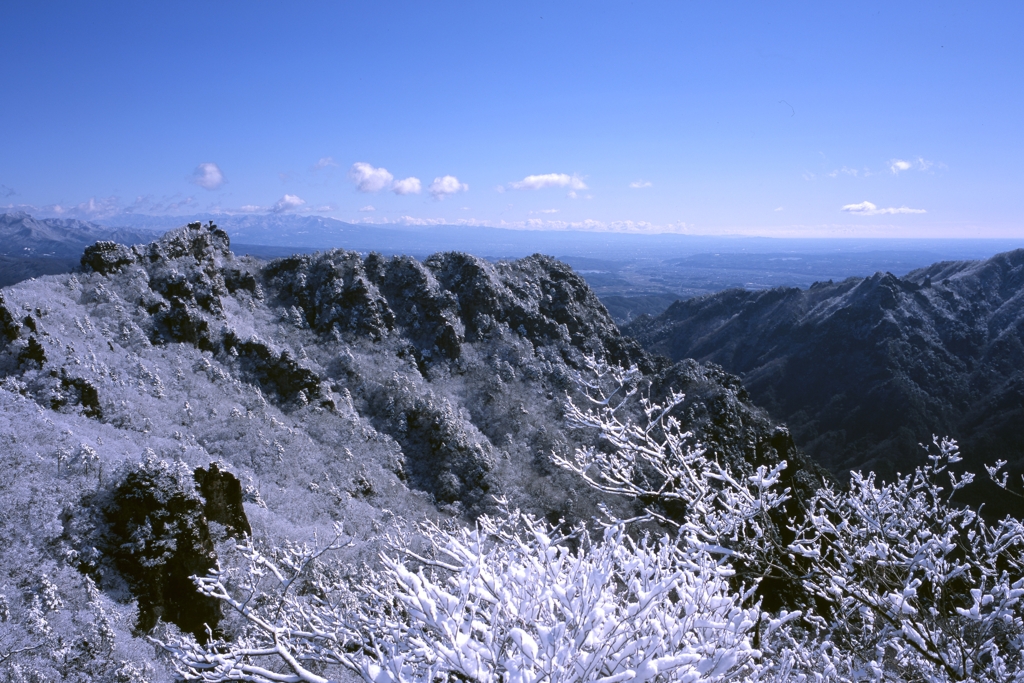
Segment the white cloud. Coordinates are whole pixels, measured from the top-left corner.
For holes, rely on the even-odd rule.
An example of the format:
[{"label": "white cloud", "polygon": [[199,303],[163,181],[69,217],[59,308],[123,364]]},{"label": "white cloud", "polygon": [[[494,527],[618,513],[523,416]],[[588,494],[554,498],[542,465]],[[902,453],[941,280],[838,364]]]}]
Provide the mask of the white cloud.
[{"label": "white cloud", "polygon": [[371,212],[376,211],[376,208],[372,205],[367,205],[362,207],[358,210],[361,212]]},{"label": "white cloud", "polygon": [[944,163],[927,160],[922,157],[918,157],[912,161],[896,159],[890,160],[890,169],[893,174],[897,174],[902,171],[914,169],[924,172],[934,168],[939,169],[944,169],[948,168]]},{"label": "white cloud", "polygon": [[569,187],[573,190],[583,190],[588,189],[582,180],[575,174],[571,176],[566,174],[550,173],[552,174],[531,175],[526,177],[520,181],[509,183],[510,189],[523,190],[537,190],[552,187]]},{"label": "white cloud", "polygon": [[775,212],[780,212],[784,210],[784,206],[780,206],[774,209]]},{"label": "white cloud", "polygon": [[274,213],[280,213],[295,209],[305,205],[306,202],[297,196],[289,194],[286,194],[269,210]]},{"label": "white cloud", "polygon": [[577,193],[575,191],[571,190],[567,193],[567,197],[571,199],[577,199],[578,197]]},{"label": "white cloud", "polygon": [[330,167],[337,167],[338,163],[334,161],[332,157],[323,157],[318,160],[318,162],[312,166],[311,170],[315,172]]},{"label": "white cloud", "polygon": [[530,211],[530,214],[552,214],[557,213],[561,210],[557,209],[543,209],[545,210]]},{"label": "white cloud", "polygon": [[192,180],[193,183],[207,190],[215,190],[219,188],[224,184],[225,180],[223,173],[215,163],[208,162],[199,164],[193,173]]},{"label": "white cloud", "polygon": [[631,189],[639,189],[651,187],[652,185],[651,181],[639,179],[628,184]]},{"label": "white cloud", "polygon": [[239,208],[239,211],[245,213],[254,213],[261,212],[265,210],[264,208],[258,205],[253,205],[244,205]]},{"label": "white cloud", "polygon": [[349,177],[355,184],[357,189],[362,192],[377,192],[389,186],[393,180],[393,175],[384,168],[376,168],[369,164],[364,162],[356,162],[349,171]]},{"label": "white cloud", "polygon": [[867,201],[856,204],[849,204],[842,207],[841,211],[852,214],[869,216],[873,215],[914,214],[922,214],[927,212],[923,209],[913,209],[905,206],[901,207],[892,207],[879,209],[876,205]]},{"label": "white cloud", "polygon": [[912,166],[911,162],[899,159],[892,159],[890,162],[890,169],[893,174],[898,174],[899,172],[909,170]]},{"label": "white cloud", "polygon": [[417,194],[421,193],[421,181],[415,177],[411,177],[395,181],[392,187],[392,191],[396,194],[400,195]]},{"label": "white cloud", "polygon": [[455,194],[459,192],[464,192],[468,190],[468,185],[460,182],[455,176],[448,175],[435,178],[429,187],[428,190],[435,199],[442,199],[447,196]]}]

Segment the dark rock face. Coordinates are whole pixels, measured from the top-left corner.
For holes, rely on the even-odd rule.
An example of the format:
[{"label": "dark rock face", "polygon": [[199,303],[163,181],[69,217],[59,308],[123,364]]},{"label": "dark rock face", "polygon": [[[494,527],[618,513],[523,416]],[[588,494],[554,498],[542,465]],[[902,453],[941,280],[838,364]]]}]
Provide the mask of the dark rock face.
[{"label": "dark rock face", "polygon": [[216,628],[221,616],[218,601],[198,594],[190,576],[203,576],[215,567],[216,557],[204,511],[204,500],[198,495],[192,473],[177,465],[150,458],[124,474],[103,511],[107,525],[106,553],[129,584],[137,598],[139,607],[138,629],[143,632],[151,630],[159,617],[205,639],[205,625]]},{"label": "dark rock face", "polygon": [[80,406],[85,416],[102,420],[103,413],[96,387],[86,379],[70,376],[64,371],[60,377],[60,388],[51,399],[51,406],[55,411],[68,406]]},{"label": "dark rock face", "polygon": [[255,338],[243,341],[238,339],[232,332],[228,332],[223,339],[223,347],[239,357],[239,364],[243,373],[261,386],[273,397],[284,403],[299,404],[303,405],[317,399],[323,406],[331,405],[331,400],[321,386],[321,378],[312,370],[304,366],[292,356],[288,350],[276,352],[265,343]]},{"label": "dark rock face", "polygon": [[816,284],[807,290],[781,288],[760,292],[732,291],[676,303],[660,317],[641,319],[625,329],[650,350],[678,359],[689,357],[718,363],[727,370],[739,374],[754,400],[790,425],[797,443],[818,461],[836,472],[857,468],[872,469],[887,477],[920,464],[923,452],[918,444],[930,442],[932,433],[957,437],[973,470],[981,473],[980,464],[1006,458],[1019,472],[1024,465],[1024,289],[1024,249],[979,262],[940,263],[901,278],[881,273],[869,278]]},{"label": "dark rock face", "polygon": [[295,305],[302,311],[308,324],[317,331],[324,332],[337,328],[339,332],[356,332],[378,339],[394,326],[394,315],[387,303],[369,277],[363,260],[357,253],[335,250],[310,256],[296,256],[272,262],[265,270],[271,289],[277,291],[281,301]]},{"label": "dark rock face", "polygon": [[199,487],[200,493],[205,502],[203,510],[206,519],[224,525],[230,534],[237,538],[251,536],[252,531],[243,507],[243,493],[240,481],[231,473],[220,469],[217,463],[212,463],[208,469],[198,468],[194,471],[194,477]]},{"label": "dark rock face", "polygon": [[646,372],[653,369],[653,363],[632,340],[623,337],[594,293],[570,267],[550,257],[537,255],[509,263],[501,263],[494,266],[481,259],[461,253],[450,252],[433,256],[425,262],[442,286],[457,297],[460,316],[469,338],[479,336],[497,324],[505,324],[539,347],[562,341],[584,352],[597,353],[618,364],[636,363]]},{"label": "dark rock face", "polygon": [[45,350],[35,336],[30,336],[25,346],[19,354],[19,361],[22,363],[36,364],[41,368],[45,365],[47,360]]},{"label": "dark rock face", "polygon": [[20,326],[15,317],[8,308],[1,292],[0,295],[0,342],[5,344],[18,338],[20,331]]}]

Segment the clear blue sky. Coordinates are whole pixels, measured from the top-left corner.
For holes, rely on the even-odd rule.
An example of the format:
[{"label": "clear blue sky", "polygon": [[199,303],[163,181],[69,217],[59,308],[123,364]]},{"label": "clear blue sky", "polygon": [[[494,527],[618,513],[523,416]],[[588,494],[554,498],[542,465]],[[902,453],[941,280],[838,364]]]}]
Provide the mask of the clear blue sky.
[{"label": "clear blue sky", "polygon": [[115,211],[187,214],[209,211],[317,213],[351,221],[420,222],[802,236],[1024,236],[1024,2],[951,3],[415,2],[209,2],[195,3],[23,2],[0,2],[3,50],[0,66],[0,207],[25,208],[38,214],[101,217]]}]

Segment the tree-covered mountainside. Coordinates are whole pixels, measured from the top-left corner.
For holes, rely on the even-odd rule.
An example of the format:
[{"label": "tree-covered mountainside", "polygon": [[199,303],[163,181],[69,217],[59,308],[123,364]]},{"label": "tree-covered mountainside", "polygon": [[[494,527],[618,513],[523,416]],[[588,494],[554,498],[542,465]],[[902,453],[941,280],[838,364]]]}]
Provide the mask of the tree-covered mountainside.
[{"label": "tree-covered mountainside", "polygon": [[923,459],[920,443],[928,443],[934,433],[957,438],[976,471],[982,463],[1005,458],[1016,473],[1024,467],[1024,252],[1018,249],[984,261],[944,262],[897,277],[887,273],[835,282],[818,283],[808,289],[780,288],[758,292],[734,290],[676,303],[661,316],[639,320],[624,329],[652,352],[716,363],[741,377],[755,402],[789,425],[798,444],[823,465],[838,472],[848,469],[872,470],[890,478],[896,471],[908,472]]},{"label": "tree-covered mountainside", "polygon": [[[807,499],[825,476],[796,452],[789,434],[753,405],[737,378],[712,365],[655,358],[620,333],[589,287],[567,266],[544,255],[495,264],[461,253],[439,253],[424,261],[337,250],[264,262],[232,255],[227,235],[212,225],[191,224],[142,247],[100,241],[84,250],[80,272],[40,278],[0,290],[0,519],[0,666],[11,680],[157,680],[169,671],[143,636],[181,629],[203,639],[208,625],[219,635],[237,627],[214,599],[197,593],[189,576],[245,564],[234,543],[249,534],[258,542],[286,548],[341,524],[354,543],[340,552],[342,572],[360,575],[362,562],[374,565],[384,534],[407,523],[432,518],[448,528],[501,509],[495,498],[552,522],[590,522],[603,504],[623,515],[662,502],[608,496],[551,462],[583,446],[608,447],[595,430],[566,425],[566,400],[592,379],[593,359],[636,368],[630,388],[659,401],[679,390],[687,396],[672,412],[714,458],[745,474],[787,460],[786,483]],[[667,520],[685,514],[668,500],[660,509]]]}]

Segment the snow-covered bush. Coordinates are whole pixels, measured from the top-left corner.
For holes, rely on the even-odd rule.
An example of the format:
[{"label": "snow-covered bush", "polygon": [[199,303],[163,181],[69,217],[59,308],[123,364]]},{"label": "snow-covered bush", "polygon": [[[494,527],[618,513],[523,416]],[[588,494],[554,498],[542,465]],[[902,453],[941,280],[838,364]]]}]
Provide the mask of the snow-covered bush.
[{"label": "snow-covered bush", "polygon": [[572,551],[547,523],[513,511],[501,517],[481,517],[474,529],[447,529],[429,522],[419,528],[430,544],[430,553],[417,553],[399,537],[391,539],[393,552],[382,557],[382,567],[354,587],[331,585],[314,566],[314,561],[337,543],[320,548],[294,548],[274,560],[250,546],[242,549],[249,562],[246,573],[217,572],[199,581],[202,592],[221,600],[246,619],[246,627],[232,642],[212,641],[203,646],[188,636],[162,644],[175,660],[180,676],[205,680],[324,681],[340,667],[359,673],[368,683],[429,683],[436,680],[515,681],[670,681],[725,680],[762,670],[754,641],[769,637],[797,615],[766,616],[755,606],[742,606],[750,594],[731,591],[730,569],[701,548],[669,539],[631,541],[621,523],[608,526],[601,540],[590,543],[581,527],[572,532],[582,537],[579,549]]}]

